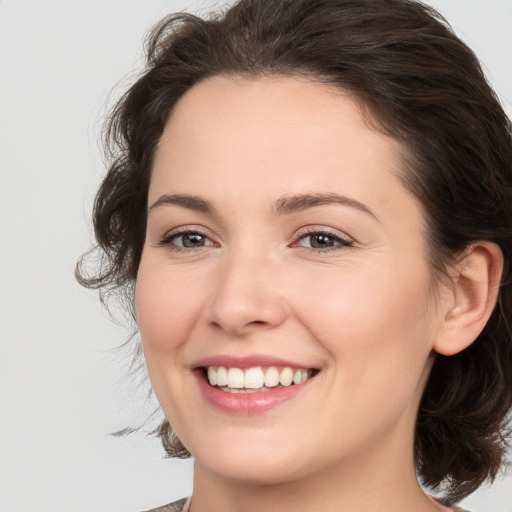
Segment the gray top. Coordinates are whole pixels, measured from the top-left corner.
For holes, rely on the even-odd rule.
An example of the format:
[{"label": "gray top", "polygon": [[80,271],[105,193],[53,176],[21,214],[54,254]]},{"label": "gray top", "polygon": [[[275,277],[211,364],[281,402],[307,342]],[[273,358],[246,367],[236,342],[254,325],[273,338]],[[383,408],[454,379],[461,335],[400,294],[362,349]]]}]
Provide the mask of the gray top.
[{"label": "gray top", "polygon": [[188,512],[189,510],[190,498],[183,498],[170,504],[165,505],[157,508],[152,509],[146,512]]},{"label": "gray top", "polygon": [[[190,498],[184,498],[170,504],[149,510],[146,512],[189,512]],[[453,512],[470,512],[461,508],[456,505],[450,507]]]}]

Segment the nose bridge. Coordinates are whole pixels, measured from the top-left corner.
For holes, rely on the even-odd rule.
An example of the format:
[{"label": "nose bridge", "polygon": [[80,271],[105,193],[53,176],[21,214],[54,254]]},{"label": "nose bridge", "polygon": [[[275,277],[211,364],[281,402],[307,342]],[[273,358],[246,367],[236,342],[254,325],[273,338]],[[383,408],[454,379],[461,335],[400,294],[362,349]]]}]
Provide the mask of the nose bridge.
[{"label": "nose bridge", "polygon": [[287,304],[279,284],[279,263],[270,252],[260,248],[247,247],[229,252],[223,260],[216,278],[216,287],[209,307],[208,316],[209,321],[231,334],[239,335],[254,328],[275,327],[283,323],[287,315]]}]

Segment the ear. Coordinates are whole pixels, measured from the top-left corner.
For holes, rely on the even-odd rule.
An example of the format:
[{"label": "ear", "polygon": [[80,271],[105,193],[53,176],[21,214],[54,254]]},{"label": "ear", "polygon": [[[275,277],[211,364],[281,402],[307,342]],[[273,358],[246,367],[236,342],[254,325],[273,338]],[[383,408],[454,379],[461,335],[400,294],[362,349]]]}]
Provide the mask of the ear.
[{"label": "ear", "polygon": [[497,244],[485,241],[474,243],[467,248],[462,259],[453,269],[451,285],[443,292],[440,323],[434,343],[434,349],[437,353],[448,356],[456,354],[471,345],[483,330],[492,313],[497,301],[501,277],[503,270],[503,253]]}]

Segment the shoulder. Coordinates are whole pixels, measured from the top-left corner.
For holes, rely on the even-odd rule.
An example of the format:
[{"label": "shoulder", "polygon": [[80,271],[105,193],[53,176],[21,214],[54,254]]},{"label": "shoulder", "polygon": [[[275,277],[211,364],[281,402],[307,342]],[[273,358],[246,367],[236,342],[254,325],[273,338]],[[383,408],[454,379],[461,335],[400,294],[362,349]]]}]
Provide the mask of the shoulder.
[{"label": "shoulder", "polygon": [[188,508],[188,498],[184,498],[169,504],[159,507],[146,511],[147,512],[187,512]]}]

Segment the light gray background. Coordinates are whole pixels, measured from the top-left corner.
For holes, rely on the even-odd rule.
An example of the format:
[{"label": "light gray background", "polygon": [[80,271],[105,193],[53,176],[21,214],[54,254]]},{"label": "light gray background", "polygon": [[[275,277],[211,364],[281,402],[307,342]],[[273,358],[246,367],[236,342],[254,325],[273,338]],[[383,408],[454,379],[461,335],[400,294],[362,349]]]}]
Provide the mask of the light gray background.
[{"label": "light gray background", "polygon": [[[191,462],[163,460],[159,442],[139,434],[119,439],[107,434],[143,419],[155,403],[144,404],[144,392],[136,379],[127,378],[129,355],[114,350],[126,337],[128,331],[111,323],[102,311],[94,293],[81,290],[73,279],[74,261],[91,243],[89,215],[93,196],[103,172],[97,141],[105,108],[122,91],[141,62],[141,41],[146,30],[167,12],[181,10],[208,11],[215,2],[184,0],[66,0],[0,0],[0,341],[0,512],[93,512],[132,512],[165,503],[191,492]],[[431,0],[483,60],[490,78],[511,113],[512,109],[512,0]],[[512,512],[512,477],[467,499],[466,505],[479,512]]]}]

